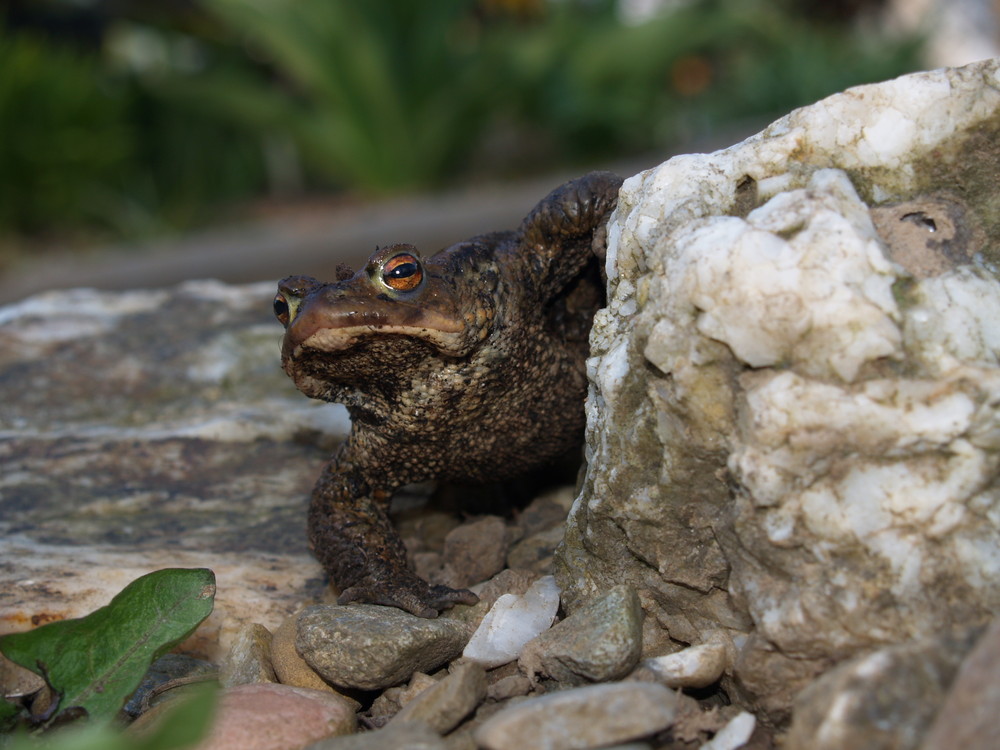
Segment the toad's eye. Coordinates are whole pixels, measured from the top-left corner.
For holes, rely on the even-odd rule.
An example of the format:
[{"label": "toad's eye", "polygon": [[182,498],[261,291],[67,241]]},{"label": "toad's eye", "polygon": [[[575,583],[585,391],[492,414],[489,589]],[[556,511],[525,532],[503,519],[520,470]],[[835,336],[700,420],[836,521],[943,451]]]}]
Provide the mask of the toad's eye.
[{"label": "toad's eye", "polygon": [[383,266],[381,272],[381,277],[384,284],[391,289],[400,292],[408,292],[416,289],[422,283],[424,276],[422,267],[418,258],[408,253],[401,253],[388,259]]},{"label": "toad's eye", "polygon": [[287,300],[283,294],[279,292],[275,296],[273,302],[273,309],[276,317],[283,326],[287,327],[290,319],[291,312],[289,304]]}]

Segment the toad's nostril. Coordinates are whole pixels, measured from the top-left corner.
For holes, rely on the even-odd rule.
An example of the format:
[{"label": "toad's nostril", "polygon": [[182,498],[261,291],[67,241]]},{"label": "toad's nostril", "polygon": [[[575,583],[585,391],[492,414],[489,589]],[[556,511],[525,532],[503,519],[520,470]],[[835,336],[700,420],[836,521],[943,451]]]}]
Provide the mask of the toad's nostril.
[{"label": "toad's nostril", "polygon": [[907,221],[925,229],[932,233],[937,231],[937,225],[933,218],[924,212],[921,211],[908,213],[901,217],[901,221]]}]

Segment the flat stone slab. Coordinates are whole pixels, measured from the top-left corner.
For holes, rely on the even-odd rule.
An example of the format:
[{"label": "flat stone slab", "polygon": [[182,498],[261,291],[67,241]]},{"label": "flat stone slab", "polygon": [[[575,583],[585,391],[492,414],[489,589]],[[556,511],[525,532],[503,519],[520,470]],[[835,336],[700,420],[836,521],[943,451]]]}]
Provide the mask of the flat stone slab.
[{"label": "flat stone slab", "polygon": [[82,290],[47,293],[0,309],[0,633],[20,630],[52,620],[80,616],[104,604],[133,578],[162,567],[211,567],[219,577],[216,610],[187,646],[215,661],[224,655],[235,632],[248,620],[276,628],[301,600],[321,593],[324,576],[306,547],[305,516],[310,489],[332,447],[350,428],[344,409],[303,398],[279,369],[280,328],[271,312],[272,283],[233,287],[215,282],[191,282],[166,290],[113,293]]}]

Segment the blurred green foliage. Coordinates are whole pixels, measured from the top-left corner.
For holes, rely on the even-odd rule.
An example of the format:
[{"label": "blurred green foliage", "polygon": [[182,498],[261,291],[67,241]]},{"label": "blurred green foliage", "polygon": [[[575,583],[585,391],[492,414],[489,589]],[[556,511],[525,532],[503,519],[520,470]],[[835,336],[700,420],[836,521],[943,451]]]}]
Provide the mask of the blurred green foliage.
[{"label": "blurred green foliage", "polygon": [[[732,121],[775,116],[851,85],[888,78],[920,67],[918,39],[896,39],[851,25],[804,17],[792,4],[752,0],[688,0],[643,18],[630,18],[614,0],[200,0],[195,22],[179,24],[121,19],[111,24],[111,39],[137,37],[142,44],[107,44],[103,54],[85,55],[21,33],[0,34],[0,234],[91,226],[116,236],[137,236],[210,219],[227,202],[276,190],[345,189],[367,193],[384,193],[644,152],[665,154],[681,139],[725,129]],[[166,49],[194,50],[181,65],[176,55],[133,54],[151,38]]]},{"label": "blurred green foliage", "polygon": [[615,2],[588,4],[590,13],[580,13],[579,3],[559,3],[547,26],[536,28],[517,53],[523,98],[521,122],[536,123],[553,136],[553,148],[564,158],[579,160],[598,154],[651,151],[700,135],[727,130],[728,123],[774,117],[853,85],[887,79],[919,68],[920,39],[871,34],[838,24],[810,19],[789,10],[794,4],[760,0],[700,0],[673,3],[674,9],[633,25],[620,20]]},{"label": "blurred green foliage", "polygon": [[265,182],[258,136],[239,124],[164,100],[135,76],[124,75],[97,56],[48,42],[36,35],[4,33],[0,28],[0,235],[16,233],[30,235],[64,233],[119,237],[147,236],[205,219],[206,211],[229,200],[258,194]]},{"label": "blurred green foliage", "polygon": [[467,0],[357,2],[353,0],[206,0],[205,6],[267,63],[262,70],[231,68],[175,88],[174,94],[240,120],[259,131],[291,134],[311,171],[337,183],[377,193],[436,184],[454,173],[462,157],[474,146],[490,116],[507,105],[495,98],[505,87],[501,34],[488,33],[469,16],[474,5]]},{"label": "blurred green foliage", "polygon": [[27,37],[0,36],[0,207],[0,226],[29,230],[43,227],[58,216],[74,223],[96,219],[101,213],[101,202],[113,191],[117,176],[135,152],[124,99],[101,85],[93,61],[81,60],[78,55]]}]

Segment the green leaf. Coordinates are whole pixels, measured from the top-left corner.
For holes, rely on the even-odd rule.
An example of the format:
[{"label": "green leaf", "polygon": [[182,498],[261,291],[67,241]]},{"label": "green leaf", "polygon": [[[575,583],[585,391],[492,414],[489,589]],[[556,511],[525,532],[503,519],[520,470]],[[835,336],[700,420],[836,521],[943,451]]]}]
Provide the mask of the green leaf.
[{"label": "green leaf", "polygon": [[19,707],[3,699],[0,695],[0,733],[8,731],[12,728],[21,711]]},{"label": "green leaf", "polygon": [[45,677],[60,696],[59,711],[75,707],[84,708],[93,723],[105,724],[116,716],[125,701],[136,688],[152,661],[186,638],[212,612],[215,590],[214,572],[206,569],[165,569],[148,574],[132,582],[106,606],[82,618],[51,623],[31,631],[0,637],[0,650],[11,660]]},{"label": "green leaf", "polygon": [[35,738],[25,735],[16,737],[7,745],[0,744],[3,750],[74,750],[182,750],[193,746],[208,734],[217,701],[217,688],[213,683],[191,687],[186,696],[171,700],[171,704],[151,731],[143,733],[127,733],[109,726],[74,726],[47,734],[43,745]]},{"label": "green leaf", "polygon": [[186,695],[171,700],[170,707],[151,732],[142,736],[142,745],[133,745],[131,750],[172,750],[176,748],[189,748],[204,739],[210,729],[217,705],[218,692],[218,683],[212,682],[192,686],[185,691]]}]

